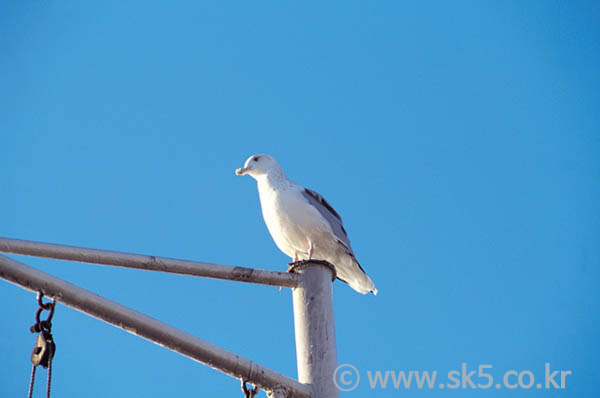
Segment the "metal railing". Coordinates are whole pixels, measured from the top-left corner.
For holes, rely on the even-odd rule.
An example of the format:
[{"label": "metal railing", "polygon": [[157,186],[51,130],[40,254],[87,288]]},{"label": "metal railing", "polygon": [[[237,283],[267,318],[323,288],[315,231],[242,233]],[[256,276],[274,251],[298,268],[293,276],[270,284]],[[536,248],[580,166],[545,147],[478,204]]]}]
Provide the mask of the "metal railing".
[{"label": "metal railing", "polygon": [[294,320],[299,381],[297,381],[183,331],[41,271],[6,256],[0,254],[0,277],[21,287],[53,298],[57,301],[92,316],[240,379],[247,381],[267,391],[270,397],[330,398],[340,396],[333,382],[333,373],[337,365],[331,281],[334,274],[332,267],[317,261],[307,261],[294,273],[280,272],[159,257],[4,238],[0,238],[0,252],[141,269],[286,287],[293,289]]}]

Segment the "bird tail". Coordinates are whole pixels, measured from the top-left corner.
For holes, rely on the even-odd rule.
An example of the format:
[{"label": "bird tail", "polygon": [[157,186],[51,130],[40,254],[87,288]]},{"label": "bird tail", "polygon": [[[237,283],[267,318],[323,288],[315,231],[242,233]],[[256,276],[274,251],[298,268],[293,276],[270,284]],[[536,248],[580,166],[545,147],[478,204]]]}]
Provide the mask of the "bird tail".
[{"label": "bird tail", "polygon": [[362,294],[366,294],[370,292],[377,296],[378,291],[372,281],[358,262],[353,256],[351,256],[352,264],[350,267],[336,267],[337,277],[341,280],[349,285],[356,291]]}]

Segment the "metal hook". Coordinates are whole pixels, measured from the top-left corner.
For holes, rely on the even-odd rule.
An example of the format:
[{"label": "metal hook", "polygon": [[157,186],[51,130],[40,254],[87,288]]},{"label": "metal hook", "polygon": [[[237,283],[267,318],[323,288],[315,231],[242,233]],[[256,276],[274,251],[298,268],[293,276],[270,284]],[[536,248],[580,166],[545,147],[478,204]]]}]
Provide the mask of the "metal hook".
[{"label": "metal hook", "polygon": [[[43,330],[50,331],[51,327],[51,321],[54,314],[56,299],[51,302],[43,303],[42,299],[44,295],[40,290],[37,296],[37,300],[39,308],[38,309],[35,316],[36,322],[30,329],[32,333],[40,332]],[[50,311],[48,316],[45,320],[41,320],[40,317],[42,310],[48,310]]]},{"label": "metal hook", "polygon": [[252,398],[257,394],[259,390],[258,386],[256,386],[252,389],[249,390],[247,386],[247,381],[243,379],[241,381],[242,385],[242,389],[245,398]]}]

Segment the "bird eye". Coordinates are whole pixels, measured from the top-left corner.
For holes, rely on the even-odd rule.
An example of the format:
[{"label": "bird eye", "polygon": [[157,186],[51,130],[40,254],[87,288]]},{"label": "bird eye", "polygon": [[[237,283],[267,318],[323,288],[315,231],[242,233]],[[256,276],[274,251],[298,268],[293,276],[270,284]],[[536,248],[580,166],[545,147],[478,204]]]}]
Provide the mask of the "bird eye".
[{"label": "bird eye", "polygon": [[255,160],[255,162],[259,160],[260,157],[259,156],[255,156],[253,159],[254,162]]}]

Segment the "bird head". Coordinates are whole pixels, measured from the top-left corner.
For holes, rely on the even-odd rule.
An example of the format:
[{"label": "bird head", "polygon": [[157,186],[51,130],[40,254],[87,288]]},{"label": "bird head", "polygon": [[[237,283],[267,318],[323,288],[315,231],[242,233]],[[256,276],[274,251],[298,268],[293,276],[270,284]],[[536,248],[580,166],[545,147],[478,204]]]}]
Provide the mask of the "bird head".
[{"label": "bird head", "polygon": [[247,174],[251,176],[256,179],[260,177],[265,176],[272,172],[282,173],[281,168],[277,162],[274,158],[268,155],[264,154],[257,154],[249,157],[245,163],[243,168],[239,168],[235,171],[237,175],[243,175]]}]

